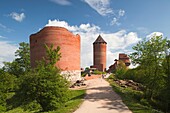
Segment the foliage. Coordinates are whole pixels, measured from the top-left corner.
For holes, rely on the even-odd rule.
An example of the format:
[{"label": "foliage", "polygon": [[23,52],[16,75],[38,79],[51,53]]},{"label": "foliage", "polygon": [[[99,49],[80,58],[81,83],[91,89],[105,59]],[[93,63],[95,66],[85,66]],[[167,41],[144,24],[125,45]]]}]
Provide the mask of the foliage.
[{"label": "foliage", "polygon": [[11,93],[14,89],[15,85],[15,76],[12,75],[8,73],[3,71],[4,70],[0,70],[0,111],[5,111],[6,109],[6,101],[8,98],[10,94],[10,91]]},{"label": "foliage", "polygon": [[115,73],[117,78],[123,78],[123,77],[127,70],[127,68],[124,62],[120,60],[120,62],[119,60],[116,68],[116,73]]},{"label": "foliage", "polygon": [[28,71],[30,70],[30,48],[28,43],[22,42],[23,43],[19,43],[19,48],[15,53],[16,59],[12,62],[4,62],[4,65],[2,69],[5,71],[18,77],[21,75],[22,75]]},{"label": "foliage", "polygon": [[111,76],[107,79],[112,87],[114,91],[120,95],[123,101],[133,113],[153,113],[152,111],[153,109],[149,106],[151,105],[148,105],[146,101],[144,103],[143,96],[144,96],[143,92],[139,91],[135,91],[129,88],[123,88],[118,85],[114,82],[114,76],[115,75]]},{"label": "foliage", "polygon": [[4,65],[2,69],[6,72],[7,72],[16,76],[17,77],[18,77],[23,74],[23,70],[20,66],[19,63],[14,60],[13,62],[4,62]]},{"label": "foliage", "polygon": [[144,72],[145,73],[143,73],[146,79],[145,78],[145,83],[144,83],[147,89],[146,90],[146,96],[151,99],[154,95],[156,96],[161,88],[163,87],[164,81],[163,76],[164,78],[164,74],[162,70],[161,65],[162,62],[165,57],[165,54],[162,53],[164,52],[166,45],[166,39],[162,39],[164,38],[161,36],[155,36],[150,39],[151,40],[145,41],[140,42],[135,46],[132,48],[137,52],[135,52],[131,54],[131,58],[133,63],[137,63],[140,64],[141,68]]},{"label": "foliage", "polygon": [[59,52],[60,48],[54,49],[53,46],[47,47],[49,46],[46,46],[47,54],[43,61],[39,62],[36,68],[33,70],[20,77],[21,82],[17,91],[16,90],[16,94],[14,97],[18,98],[21,105],[30,105],[31,102],[36,102],[41,106],[42,110],[43,111],[47,111],[59,109],[68,99],[68,84],[67,80],[60,75],[59,72],[60,72],[58,68],[53,65],[59,60],[60,56]]},{"label": "foliage", "polygon": [[170,89],[170,76],[169,69],[170,71],[169,54],[170,54],[169,51],[170,45],[169,40],[166,39],[161,36],[154,36],[148,40],[145,40],[140,42],[135,46],[132,48],[136,51],[130,55],[131,60],[132,58],[132,63],[137,64],[139,64],[139,67],[135,69],[127,71],[126,76],[128,78],[130,78],[136,81],[138,81],[142,83],[146,86],[145,94],[145,98],[147,98],[150,103],[151,104],[156,107],[163,110],[164,111],[168,112],[170,107],[170,95],[169,97]]},{"label": "foliage", "polygon": [[104,74],[106,73],[101,71],[95,70],[91,73],[98,75],[100,74]]},{"label": "foliage", "polygon": [[[70,95],[69,100],[64,104],[66,105],[61,107],[61,108],[54,111],[43,112],[46,113],[73,113],[80,105],[83,101],[84,96],[85,94],[85,90],[69,90]],[[23,109],[23,107],[20,107],[7,111],[7,113],[37,113],[40,111],[36,110],[36,108],[34,107],[40,107],[35,105],[37,104],[34,102],[30,103],[28,106],[24,106],[28,108],[24,109],[26,108]],[[29,111],[32,109],[34,111]],[[41,108],[37,108],[39,109]]]},{"label": "foliage", "polygon": [[17,62],[18,62],[18,63],[20,67],[20,69],[21,67],[23,71],[27,71],[30,70],[30,48],[28,43],[22,42],[20,43],[19,44],[19,49],[15,52],[15,56],[18,57],[14,60]]},{"label": "foliage", "polygon": [[19,87],[19,89],[16,93],[16,96],[20,98],[22,102],[22,104],[27,104],[33,101],[36,101],[41,106],[43,111],[47,111],[59,109],[67,100],[68,95],[68,85],[66,80],[60,75],[59,76],[58,70],[54,67],[50,66],[46,66],[40,65],[42,66],[39,66],[32,72],[24,76],[23,77],[22,82]]},{"label": "foliage", "polygon": [[52,44],[49,48],[46,44],[45,46],[46,50],[46,55],[45,60],[48,64],[53,65],[58,61],[59,61],[61,57],[61,53],[59,53],[60,49],[60,48],[58,45],[56,49],[53,49],[54,46]]}]

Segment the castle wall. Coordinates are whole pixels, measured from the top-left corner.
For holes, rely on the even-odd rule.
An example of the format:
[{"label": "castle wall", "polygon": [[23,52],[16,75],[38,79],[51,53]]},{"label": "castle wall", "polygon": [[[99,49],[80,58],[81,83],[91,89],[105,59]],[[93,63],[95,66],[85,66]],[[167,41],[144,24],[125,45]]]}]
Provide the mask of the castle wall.
[{"label": "castle wall", "polygon": [[60,60],[54,65],[58,67],[63,71],[71,71],[80,70],[80,36],[78,35],[74,35],[66,29],[61,27],[54,27],[50,26],[44,28],[37,33],[30,36],[30,51],[31,63],[31,67],[35,67],[36,65],[36,61],[42,60],[42,59],[46,54],[46,50],[44,44],[48,45],[49,47],[52,43],[54,46],[55,49],[58,46],[60,46],[60,50],[61,56]]}]

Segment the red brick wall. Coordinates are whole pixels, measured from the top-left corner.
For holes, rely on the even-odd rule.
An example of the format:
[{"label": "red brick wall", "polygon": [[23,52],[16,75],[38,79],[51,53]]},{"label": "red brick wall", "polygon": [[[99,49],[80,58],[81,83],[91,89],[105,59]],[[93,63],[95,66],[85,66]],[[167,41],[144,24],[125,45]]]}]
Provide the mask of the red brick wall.
[{"label": "red brick wall", "polygon": [[93,44],[93,51],[94,57],[93,55],[94,59],[93,57],[94,61],[92,62],[95,64],[93,65],[97,67],[99,71],[105,71],[106,67],[106,43],[96,43],[98,44]]},{"label": "red brick wall", "polygon": [[66,29],[61,27],[45,27],[37,33],[30,36],[30,50],[31,62],[31,66],[34,67],[36,66],[36,61],[40,60],[45,56],[46,50],[44,46],[44,44],[50,45],[53,44],[55,48],[58,46],[60,46],[61,59],[55,65],[62,69],[63,70],[80,70],[80,36],[78,35],[74,35]]}]

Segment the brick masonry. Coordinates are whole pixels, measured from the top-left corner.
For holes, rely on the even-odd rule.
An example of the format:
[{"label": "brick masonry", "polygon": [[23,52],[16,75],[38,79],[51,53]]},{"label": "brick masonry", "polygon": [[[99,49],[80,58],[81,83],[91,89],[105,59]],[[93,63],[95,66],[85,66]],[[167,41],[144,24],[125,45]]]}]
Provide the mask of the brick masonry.
[{"label": "brick masonry", "polygon": [[80,35],[77,34],[77,35],[72,34],[71,32],[66,29],[62,27],[57,27],[49,26],[44,28],[38,32],[34,34],[30,35],[30,52],[31,62],[31,66],[34,67],[36,66],[36,61],[42,60],[43,56],[44,58],[46,54],[45,44],[49,46],[52,44],[54,45],[54,49],[55,48],[58,46],[60,46],[61,59],[54,65],[58,67],[63,71],[63,74],[66,71],[72,71],[74,76],[76,72],[77,75],[79,79],[80,75],[77,70],[80,70]]}]

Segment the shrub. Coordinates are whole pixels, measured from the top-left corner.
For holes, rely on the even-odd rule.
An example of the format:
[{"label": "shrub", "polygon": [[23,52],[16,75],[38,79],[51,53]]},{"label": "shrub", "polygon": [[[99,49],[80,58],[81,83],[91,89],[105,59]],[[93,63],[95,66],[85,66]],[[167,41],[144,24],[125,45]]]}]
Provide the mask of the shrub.
[{"label": "shrub", "polygon": [[15,76],[12,75],[8,73],[1,70],[0,71],[0,111],[6,111],[6,100],[8,99],[8,95],[9,96],[11,91],[13,91],[15,84]]},{"label": "shrub", "polygon": [[[43,60],[37,64],[37,67],[33,70],[29,72],[28,72],[20,78],[21,80],[21,82],[17,91],[16,92],[15,97],[18,98],[19,104],[22,105],[27,105],[33,107],[37,108],[35,102],[39,104],[41,107],[43,112],[44,111],[50,111],[58,109],[67,101],[69,97],[68,94],[68,87],[69,85],[67,81],[64,77],[60,75],[60,70],[56,67],[53,65],[60,59],[61,55],[59,52],[60,48],[58,46],[55,50],[53,47],[53,45],[52,44],[49,48],[47,45],[45,45],[46,49],[46,57],[44,57],[44,60]],[[31,104],[31,102],[34,102],[34,104]]]},{"label": "shrub", "polygon": [[45,66],[45,67],[41,65],[42,66],[38,66],[38,68],[34,70],[34,71],[23,76],[22,81],[22,82],[19,86],[19,88],[16,93],[16,97],[19,97],[22,105],[30,105],[31,102],[37,102],[41,107],[43,112],[44,111],[49,111],[59,109],[68,99],[68,83],[65,78],[64,78],[59,74],[57,69],[55,67],[51,66]]},{"label": "shrub", "polygon": [[98,75],[96,74],[105,74],[105,72],[97,71],[99,70],[95,70],[91,73]]},{"label": "shrub", "polygon": [[123,61],[119,61],[119,62],[116,69],[116,73],[115,74],[117,78],[121,79],[125,78],[124,77],[125,72],[126,74],[127,68],[124,62]]}]

